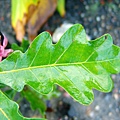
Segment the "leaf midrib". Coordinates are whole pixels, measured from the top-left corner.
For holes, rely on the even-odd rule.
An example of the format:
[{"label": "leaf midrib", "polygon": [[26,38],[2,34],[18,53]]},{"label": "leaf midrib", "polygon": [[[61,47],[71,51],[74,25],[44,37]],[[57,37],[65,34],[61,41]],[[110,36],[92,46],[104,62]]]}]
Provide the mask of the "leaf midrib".
[{"label": "leaf midrib", "polygon": [[86,64],[98,63],[110,61],[119,60],[119,58],[115,58],[117,59],[112,59],[100,61],[91,61],[87,62],[89,61],[85,62],[87,61],[81,62],[72,63],[68,63],[54,64],[45,65],[35,66],[30,67],[15,69],[7,71],[1,71],[0,74],[4,74],[12,72],[17,72],[21,71],[34,69],[41,68],[51,67],[60,66],[74,65],[82,64],[81,65],[88,63]]},{"label": "leaf midrib", "polygon": [[9,120],[10,120],[4,111],[4,109],[3,111],[1,107],[0,110],[0,111],[5,117],[6,118]]}]

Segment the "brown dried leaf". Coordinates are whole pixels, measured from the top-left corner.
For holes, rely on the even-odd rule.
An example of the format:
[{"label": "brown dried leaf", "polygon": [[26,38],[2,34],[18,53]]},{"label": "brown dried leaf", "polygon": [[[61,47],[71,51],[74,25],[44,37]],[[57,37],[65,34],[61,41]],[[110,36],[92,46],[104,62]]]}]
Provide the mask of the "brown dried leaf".
[{"label": "brown dried leaf", "polygon": [[38,0],[32,1],[34,0],[28,0],[30,1],[26,0],[22,1],[12,0],[12,25],[15,31],[17,40],[21,42],[25,34],[25,27],[27,24],[28,28],[29,39],[30,37],[32,41],[32,38],[36,37],[37,33],[37,32],[40,28],[54,12],[56,8],[57,4],[57,0]]},{"label": "brown dried leaf", "polygon": [[57,0],[40,0],[39,4],[38,4],[37,8],[34,12],[30,19],[28,21],[28,29],[29,39],[33,40],[36,36],[38,31],[41,27],[48,19],[54,12],[56,8],[57,4]]},{"label": "brown dried leaf", "polygon": [[15,31],[16,35],[16,39],[21,42],[22,38],[24,37],[25,31],[24,27],[25,23],[24,25],[23,22],[18,20],[16,26]]}]

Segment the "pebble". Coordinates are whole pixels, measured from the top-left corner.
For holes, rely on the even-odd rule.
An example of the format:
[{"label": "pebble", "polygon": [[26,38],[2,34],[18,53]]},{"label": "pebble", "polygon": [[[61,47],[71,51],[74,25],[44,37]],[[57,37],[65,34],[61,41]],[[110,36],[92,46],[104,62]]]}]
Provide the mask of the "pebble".
[{"label": "pebble", "polygon": [[85,15],[84,13],[81,13],[81,14],[82,19]]},{"label": "pebble", "polygon": [[68,120],[69,119],[67,115],[65,115],[64,120]]},{"label": "pebble", "polygon": [[100,27],[97,29],[101,32],[102,32],[102,28]]},{"label": "pebble", "polygon": [[73,116],[74,120],[78,120],[77,117],[74,117]]},{"label": "pebble", "polygon": [[108,101],[111,99],[111,95],[110,94],[106,94],[105,96],[105,100]]},{"label": "pebble", "polygon": [[98,33],[96,28],[95,27],[93,35],[96,37]]},{"label": "pebble", "polygon": [[89,8],[88,4],[87,6],[86,4],[85,9],[88,10]]},{"label": "pebble", "polygon": [[100,106],[98,105],[96,105],[95,108],[96,111],[99,111],[100,110]]},{"label": "pebble", "polygon": [[117,93],[116,93],[113,95],[116,101],[117,99],[118,101],[119,97]]},{"label": "pebble", "polygon": [[118,92],[120,95],[120,89],[119,87]]},{"label": "pebble", "polygon": [[92,110],[89,115],[91,118],[94,118],[94,112]]},{"label": "pebble", "polygon": [[109,30],[111,28],[108,24],[108,26],[106,26],[106,29]]},{"label": "pebble", "polygon": [[103,22],[102,21],[101,25],[104,29],[105,26],[105,23]]},{"label": "pebble", "polygon": [[112,9],[110,8],[107,10],[110,12],[112,12]]},{"label": "pebble", "polygon": [[113,81],[114,80],[116,79],[116,75],[113,74],[112,77]]},{"label": "pebble", "polygon": [[119,112],[119,108],[116,108],[116,112]]},{"label": "pebble", "polygon": [[92,22],[93,20],[90,16],[88,19],[89,22]]},{"label": "pebble", "polygon": [[109,108],[111,109],[112,108],[112,104],[109,104]]},{"label": "pebble", "polygon": [[112,112],[110,112],[109,111],[108,116],[112,116]]},{"label": "pebble", "polygon": [[102,14],[101,19],[104,20],[105,18],[104,14],[103,16]]},{"label": "pebble", "polygon": [[101,20],[99,16],[97,16],[96,19],[97,23],[98,22]]},{"label": "pebble", "polygon": [[[72,27],[73,24],[71,23],[64,23],[54,31],[53,36],[53,43],[57,43],[63,34],[71,27]],[[86,36],[89,41],[90,39],[90,38],[87,34]],[[95,33],[93,34],[98,34],[96,32],[97,32],[96,30]]]}]

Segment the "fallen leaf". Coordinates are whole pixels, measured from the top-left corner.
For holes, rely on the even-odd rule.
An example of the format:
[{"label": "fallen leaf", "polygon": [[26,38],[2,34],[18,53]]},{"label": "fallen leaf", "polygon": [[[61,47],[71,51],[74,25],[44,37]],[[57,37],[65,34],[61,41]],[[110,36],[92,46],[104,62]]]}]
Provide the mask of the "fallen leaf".
[{"label": "fallen leaf", "polygon": [[37,33],[40,28],[54,12],[56,8],[57,4],[57,0],[28,0],[30,1],[26,0],[12,0],[12,18],[11,16],[12,25],[15,31],[17,40],[21,42],[22,42],[22,40],[24,36],[26,31],[25,27],[28,26],[28,30],[29,38],[33,39],[37,34]]},{"label": "fallen leaf", "polygon": [[39,30],[41,27],[47,20],[54,12],[56,8],[57,2],[56,0],[41,0],[40,3],[39,3],[37,8],[31,17],[28,22],[28,29],[29,39],[33,39],[32,40],[37,36],[38,29]]},{"label": "fallen leaf", "polygon": [[34,5],[36,7],[38,3],[39,0],[28,0],[30,1],[26,0],[12,0],[11,7],[12,5],[12,18],[11,16],[12,25],[15,31],[16,35],[16,39],[21,42],[25,34],[25,26],[27,22],[28,16],[28,9],[30,5]]}]

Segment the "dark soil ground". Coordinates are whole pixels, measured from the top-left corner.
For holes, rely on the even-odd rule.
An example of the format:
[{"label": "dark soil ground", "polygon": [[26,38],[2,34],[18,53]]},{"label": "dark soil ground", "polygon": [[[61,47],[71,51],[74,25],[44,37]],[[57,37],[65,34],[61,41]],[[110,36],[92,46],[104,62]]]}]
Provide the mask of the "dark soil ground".
[{"label": "dark soil ground", "polygon": [[[52,32],[63,23],[65,22],[74,23],[78,23],[82,24],[85,28],[86,32],[90,37],[92,39],[94,39],[106,33],[110,33],[112,36],[115,44],[119,46],[120,46],[120,0],[99,0],[102,1],[96,0],[66,0],[66,14],[64,18],[61,18],[59,14],[56,11],[53,16],[47,21],[39,32],[41,32],[45,30],[48,30]],[[112,75],[111,78],[112,76],[114,82],[114,86],[113,90],[109,93],[102,93],[98,91],[94,90],[95,98],[93,102],[90,106],[84,106],[75,101],[70,97],[64,97],[62,94],[59,98],[52,100],[51,99],[51,104],[54,111],[55,112],[48,112],[47,115],[48,120],[120,120],[120,76],[119,74],[117,75]],[[10,22],[11,24],[10,17],[11,13],[10,8],[11,10],[10,0],[0,0],[0,30],[4,32],[9,39],[9,43],[15,42],[15,34],[12,28]],[[21,112],[22,112],[24,116],[30,116],[38,113],[32,113],[29,109],[29,105],[26,101],[22,101],[26,104],[21,108]]]}]

